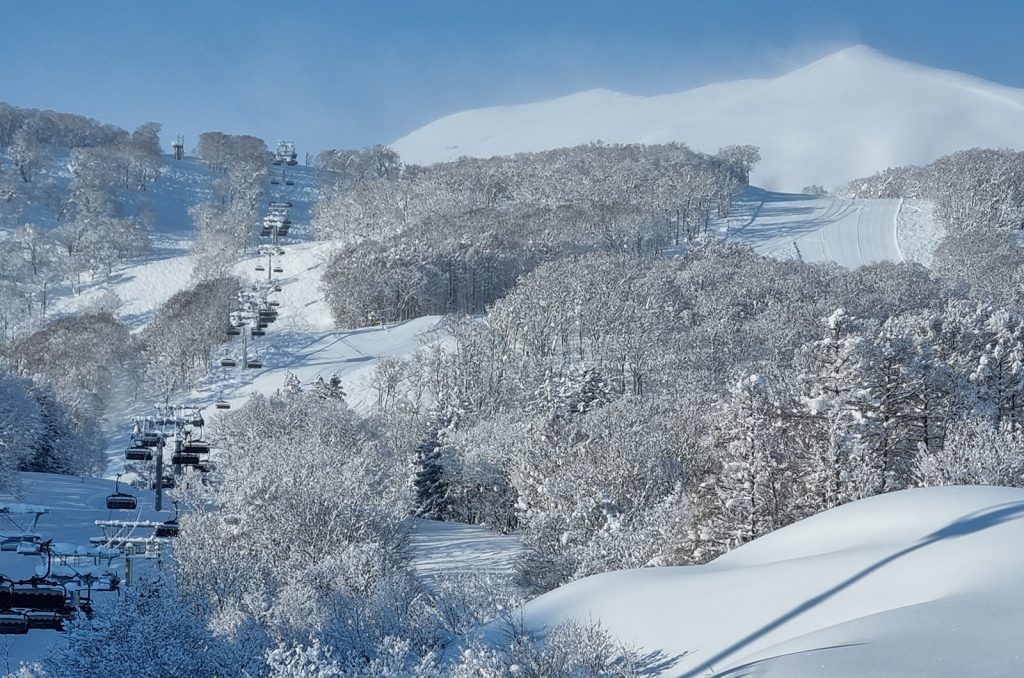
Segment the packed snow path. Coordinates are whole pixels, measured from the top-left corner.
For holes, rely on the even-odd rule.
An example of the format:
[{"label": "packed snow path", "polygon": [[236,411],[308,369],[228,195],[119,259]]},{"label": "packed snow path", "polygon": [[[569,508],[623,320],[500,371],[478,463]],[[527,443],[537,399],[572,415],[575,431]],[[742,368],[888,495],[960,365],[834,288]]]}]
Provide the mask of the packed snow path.
[{"label": "packed snow path", "polygon": [[417,519],[412,524],[409,547],[410,556],[414,567],[424,582],[429,585],[439,576],[473,574],[509,581],[513,578],[516,560],[521,550],[521,543],[518,536],[502,534],[484,527],[459,523]]},{"label": "packed snow path", "polygon": [[732,216],[722,224],[722,235],[728,239],[750,245],[759,253],[781,258],[796,258],[808,263],[833,262],[848,268],[884,261],[901,262],[903,258],[897,238],[897,217],[902,202],[898,200],[857,200],[771,192],[752,187],[734,200]]}]

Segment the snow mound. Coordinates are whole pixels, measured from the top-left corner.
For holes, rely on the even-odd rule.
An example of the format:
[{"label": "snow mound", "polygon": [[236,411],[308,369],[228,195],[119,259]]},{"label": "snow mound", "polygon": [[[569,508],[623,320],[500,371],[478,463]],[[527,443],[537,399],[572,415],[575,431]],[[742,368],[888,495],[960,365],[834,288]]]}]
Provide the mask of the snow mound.
[{"label": "snow mound", "polygon": [[654,674],[677,676],[1003,676],[1024,674],[1024,654],[1018,641],[1020,612],[1024,607],[1024,545],[1024,490],[987,487],[941,487],[910,490],[876,497],[825,512],[751,542],[707,565],[612,572],[577,581],[531,601],[522,610],[527,626],[540,631],[569,618],[584,622],[599,621],[615,636],[648,654]]},{"label": "snow mound", "polygon": [[1024,91],[966,75],[896,60],[866,46],[854,46],[776,78],[727,82],[660,96],[632,96],[604,90],[592,90],[542,102],[465,111],[444,117],[392,143],[395,149],[408,163],[427,164],[468,156],[485,157],[584,144],[599,140],[608,143],[661,143],[678,140],[706,153],[731,144],[759,145],[763,159],[752,175],[752,183],[774,189],[799,190],[808,184],[836,185],[895,165],[924,164],[953,151],[971,147],[1024,148]]}]

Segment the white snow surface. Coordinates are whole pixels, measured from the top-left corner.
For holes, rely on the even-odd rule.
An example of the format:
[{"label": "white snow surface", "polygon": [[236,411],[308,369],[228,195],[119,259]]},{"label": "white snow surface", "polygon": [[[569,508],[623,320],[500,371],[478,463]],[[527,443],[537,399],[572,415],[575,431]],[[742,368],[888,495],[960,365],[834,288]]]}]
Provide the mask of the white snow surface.
[{"label": "white snow surface", "polygon": [[808,263],[834,262],[848,268],[884,261],[902,262],[903,256],[897,237],[897,215],[900,209],[900,200],[875,200],[851,199],[771,192],[752,187],[734,200],[732,216],[720,223],[721,235],[728,239],[748,244],[761,254],[782,258],[797,258]]},{"label": "white snow surface", "polygon": [[652,674],[665,676],[852,677],[972,677],[1024,675],[1024,647],[1019,643],[1021,611],[1024,607],[1024,490],[992,487],[938,487],[904,491],[871,498],[816,515],[754,541],[704,566],[655,568],[606,573],[574,582],[527,603],[522,610],[527,627],[541,632],[566,619],[599,622],[615,636],[649,656]]},{"label": "white snow surface", "polygon": [[598,89],[541,102],[470,110],[446,116],[395,141],[392,145],[406,163],[429,164],[466,156],[485,157],[584,144],[600,140],[606,143],[646,143],[685,142],[698,151],[711,152],[731,144],[752,144],[760,147],[762,159],[751,176],[752,183],[772,189],[795,191],[813,183],[829,187],[894,166],[927,163],[950,152],[971,147],[1024,148],[1024,91],[970,76],[902,61],[862,45],[847,48],[779,77],[719,83],[679,93],[654,96],[635,96]]},{"label": "white snow surface", "polygon": [[411,561],[417,573],[426,584],[430,585],[439,577],[447,575],[475,575],[510,581],[514,574],[516,560],[521,551],[521,542],[517,534],[506,535],[484,527],[461,523],[419,519],[414,519],[410,532],[409,553]]}]

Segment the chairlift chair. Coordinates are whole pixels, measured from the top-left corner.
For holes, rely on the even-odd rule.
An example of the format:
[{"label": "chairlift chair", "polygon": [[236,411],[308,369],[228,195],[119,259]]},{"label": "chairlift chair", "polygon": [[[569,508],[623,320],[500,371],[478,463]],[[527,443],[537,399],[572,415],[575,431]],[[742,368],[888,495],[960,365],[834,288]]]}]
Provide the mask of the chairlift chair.
[{"label": "chairlift chair", "polygon": [[180,530],[180,525],[176,519],[172,519],[159,525],[155,529],[154,536],[159,537],[178,537]]},{"label": "chairlift chair", "polygon": [[154,459],[152,448],[144,447],[130,447],[125,450],[125,459],[131,461],[150,461]]},{"label": "chairlift chair", "polygon": [[193,455],[209,454],[211,450],[210,445],[205,441],[193,441],[188,443],[183,447],[183,451]]},{"label": "chairlift chair", "polygon": [[137,508],[137,498],[132,495],[119,491],[119,480],[122,474],[118,474],[115,483],[115,492],[106,498],[106,508],[112,510],[133,510]]},{"label": "chairlift chair", "polygon": [[136,438],[136,442],[139,446],[146,447],[158,447],[163,440],[163,436],[159,433],[152,431],[146,431]]},{"label": "chairlift chair", "polygon": [[50,611],[59,611],[65,609],[67,591],[61,586],[27,584],[14,586],[10,599],[10,608],[15,609],[20,609]]},{"label": "chairlift chair", "polygon": [[246,367],[250,369],[259,369],[263,367],[262,362],[258,359],[251,359],[246,363]]},{"label": "chairlift chair", "polygon": [[172,454],[171,461],[172,465],[191,466],[197,466],[200,460],[199,455],[191,451],[181,450],[183,451]]},{"label": "chairlift chair", "polygon": [[276,266],[272,269],[274,273],[284,273],[283,268],[279,266]]},{"label": "chairlift chair", "polygon": [[275,177],[270,180],[270,183],[274,185],[278,185],[280,184],[280,180]]},{"label": "chairlift chair", "polygon": [[276,292],[281,292],[282,290],[281,286],[279,285],[274,285],[273,287],[273,291]]},{"label": "chairlift chair", "polygon": [[236,362],[233,358],[225,357],[220,360],[220,366],[225,367],[236,367]]},{"label": "chairlift chair", "polygon": [[286,179],[285,181],[285,185],[289,186],[293,186],[295,182],[294,181],[290,179]]},{"label": "chairlift chair", "polygon": [[29,626],[27,617],[23,614],[10,612],[0,614],[0,634],[7,635],[23,635],[28,633]]},{"label": "chairlift chair", "polygon": [[241,332],[240,328],[232,326],[227,329],[226,334],[229,336],[240,336]]},{"label": "chairlift chair", "polygon": [[155,537],[177,537],[180,530],[180,525],[178,519],[179,514],[178,509],[178,502],[174,501],[175,513],[174,517],[156,526],[154,534]]},{"label": "chairlift chair", "polygon": [[257,337],[261,337],[266,335],[264,330],[258,327],[250,331],[251,336]]},{"label": "chairlift chair", "polygon": [[280,302],[279,302],[275,300],[268,302],[268,306],[275,309],[279,307],[280,306]]},{"label": "chairlift chair", "polygon": [[255,269],[258,272],[262,272],[266,270],[266,268],[261,264],[260,264],[256,266]]},{"label": "chairlift chair", "polygon": [[219,400],[215,402],[215,408],[221,410],[225,410],[230,409],[230,404],[225,400]]},{"label": "chairlift chair", "polygon": [[42,611],[30,610],[24,614],[29,629],[42,629],[62,631],[64,624],[64,617],[61,613],[54,611]]},{"label": "chairlift chair", "polygon": [[[175,486],[175,480],[173,476],[168,476],[166,475],[161,478],[161,487],[165,489],[173,489]],[[156,480],[150,483],[151,489],[156,490]]]}]

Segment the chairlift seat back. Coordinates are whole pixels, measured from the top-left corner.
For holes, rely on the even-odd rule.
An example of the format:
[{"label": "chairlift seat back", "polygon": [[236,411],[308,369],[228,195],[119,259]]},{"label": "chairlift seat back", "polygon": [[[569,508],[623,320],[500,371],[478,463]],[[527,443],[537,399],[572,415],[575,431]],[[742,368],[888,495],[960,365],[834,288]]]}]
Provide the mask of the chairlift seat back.
[{"label": "chairlift seat back", "polygon": [[0,614],[0,634],[8,635],[15,634],[26,634],[29,629],[28,619],[24,614]]},{"label": "chairlift seat back", "polygon": [[22,585],[16,585],[11,594],[11,608],[36,610],[59,611],[65,609],[66,599],[66,592],[63,587],[57,587]]},{"label": "chairlift seat back", "polygon": [[126,448],[125,455],[125,459],[132,461],[150,461],[154,459],[152,449],[143,447]]},{"label": "chairlift seat back", "polygon": [[137,499],[135,496],[123,493],[117,493],[106,497],[106,508],[112,510],[133,510],[137,508]]}]

